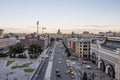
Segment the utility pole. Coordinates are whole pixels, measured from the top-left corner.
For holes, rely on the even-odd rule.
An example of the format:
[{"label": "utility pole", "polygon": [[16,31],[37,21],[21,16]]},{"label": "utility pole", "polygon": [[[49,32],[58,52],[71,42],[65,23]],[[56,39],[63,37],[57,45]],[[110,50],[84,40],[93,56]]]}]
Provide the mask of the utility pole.
[{"label": "utility pole", "polygon": [[37,35],[38,37],[39,29],[39,21],[37,21]]}]

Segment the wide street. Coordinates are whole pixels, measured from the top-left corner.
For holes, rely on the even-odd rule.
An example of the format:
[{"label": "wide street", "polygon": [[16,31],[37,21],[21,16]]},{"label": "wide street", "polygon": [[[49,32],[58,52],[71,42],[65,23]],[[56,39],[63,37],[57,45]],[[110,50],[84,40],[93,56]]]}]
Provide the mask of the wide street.
[{"label": "wide street", "polygon": [[[51,54],[55,55],[54,56],[53,60],[52,61],[53,62],[52,69],[50,73],[50,80],[72,80],[71,75],[69,74],[64,73],[68,70],[68,68],[66,62],[66,57],[64,51],[65,53],[64,46],[63,47],[62,42],[56,42],[55,45],[52,46],[48,52],[48,56],[45,60],[45,62],[42,66],[40,70],[39,70],[37,74],[34,75],[36,76],[35,79],[32,80],[44,80],[46,75],[47,69],[47,68],[51,67],[49,66],[49,62],[51,62],[51,60],[50,58],[53,56]],[[59,69],[60,73],[60,77],[57,77],[56,73],[56,69]],[[52,53],[50,52],[51,50],[52,52]],[[61,63],[59,63],[60,60]]]},{"label": "wide street", "polygon": [[[52,70],[51,72],[51,76],[50,80],[72,80],[71,75],[65,73],[68,68],[66,63],[66,59],[64,58],[65,56],[64,51],[65,51],[61,43],[62,42],[57,42],[54,54],[56,54],[54,56]],[[56,69],[59,69],[60,71],[60,77],[57,77],[56,74]],[[59,63],[60,60],[61,63]]]},{"label": "wide street", "polygon": [[44,64],[42,65],[41,70],[40,68],[37,74],[35,74],[35,78],[32,80],[44,80],[44,75],[45,77],[46,70],[48,66],[49,59],[51,56],[50,52],[53,48],[54,45],[53,44],[50,48],[50,49],[47,54],[48,54],[48,56],[45,60]]}]

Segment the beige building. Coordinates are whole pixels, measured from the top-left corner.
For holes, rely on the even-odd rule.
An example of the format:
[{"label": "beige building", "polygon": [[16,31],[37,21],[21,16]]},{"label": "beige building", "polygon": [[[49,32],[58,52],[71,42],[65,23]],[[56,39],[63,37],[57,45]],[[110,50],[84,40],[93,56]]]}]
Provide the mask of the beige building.
[{"label": "beige building", "polygon": [[76,48],[75,46],[76,50],[74,51],[76,51],[76,55],[81,58],[84,59],[89,59],[90,57],[90,47],[91,39],[82,38],[82,39],[76,41]]},{"label": "beige building", "polygon": [[117,39],[106,39],[100,42],[99,41],[96,43],[92,43],[91,46],[91,59],[93,62],[94,63],[98,65],[98,69],[99,68],[107,74],[114,79],[120,80],[120,41]]}]

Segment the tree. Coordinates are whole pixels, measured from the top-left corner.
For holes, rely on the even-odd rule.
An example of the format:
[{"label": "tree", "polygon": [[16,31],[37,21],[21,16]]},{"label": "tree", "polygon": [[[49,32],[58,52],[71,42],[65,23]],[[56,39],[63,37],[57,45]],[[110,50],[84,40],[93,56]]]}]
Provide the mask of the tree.
[{"label": "tree", "polygon": [[52,38],[50,40],[51,42],[55,40],[56,39]]},{"label": "tree", "polygon": [[59,41],[61,39],[57,38],[56,37],[56,41]]},{"label": "tree", "polygon": [[29,49],[30,53],[34,54],[35,53],[39,53],[40,52],[41,53],[42,52],[42,48],[37,44],[33,44],[29,46]]},{"label": "tree", "polygon": [[31,59],[37,59],[39,55],[40,53],[41,55],[42,49],[40,46],[41,45],[35,44],[31,44],[33,45],[30,45],[28,49],[30,52],[29,56],[30,56]]},{"label": "tree", "polygon": [[9,56],[11,57],[13,57],[11,56],[16,57],[16,54],[20,53],[18,54],[22,53],[24,53],[22,52],[26,49],[24,49],[24,45],[20,43],[16,43],[18,44],[12,45],[9,47]]},{"label": "tree", "polygon": [[20,43],[18,43],[14,46],[15,48],[15,53],[24,53],[22,52],[26,49],[24,49],[24,45]]},{"label": "tree", "polygon": [[87,73],[85,71],[82,78],[82,80],[87,80]]},{"label": "tree", "polygon": [[66,48],[67,56],[68,57],[72,56],[71,55],[68,48]]}]

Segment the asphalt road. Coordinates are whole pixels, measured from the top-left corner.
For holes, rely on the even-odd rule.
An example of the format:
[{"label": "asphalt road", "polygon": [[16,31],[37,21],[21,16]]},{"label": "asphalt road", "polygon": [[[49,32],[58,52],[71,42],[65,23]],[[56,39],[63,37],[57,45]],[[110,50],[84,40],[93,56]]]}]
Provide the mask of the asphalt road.
[{"label": "asphalt road", "polygon": [[[44,80],[44,78],[47,68],[50,56],[51,56],[51,53],[50,55],[48,50],[48,55],[49,54],[47,58],[45,60],[44,64],[43,64],[41,69],[40,70],[38,74],[35,75],[37,76],[35,80]],[[54,45],[49,49],[52,50]]]},{"label": "asphalt road", "polygon": [[[66,59],[62,56],[64,55],[63,52],[64,54],[64,49],[60,47],[62,46],[59,44],[57,45],[56,46],[55,51],[54,55],[55,54],[53,61],[53,66],[51,74],[51,79],[49,80],[72,80],[71,75],[69,74],[64,73],[68,70],[68,68],[66,63]],[[60,71],[60,77],[57,77],[56,75],[56,71],[57,67]],[[61,63],[57,63],[60,61],[61,61]],[[61,60],[59,60],[60,57]]]}]

